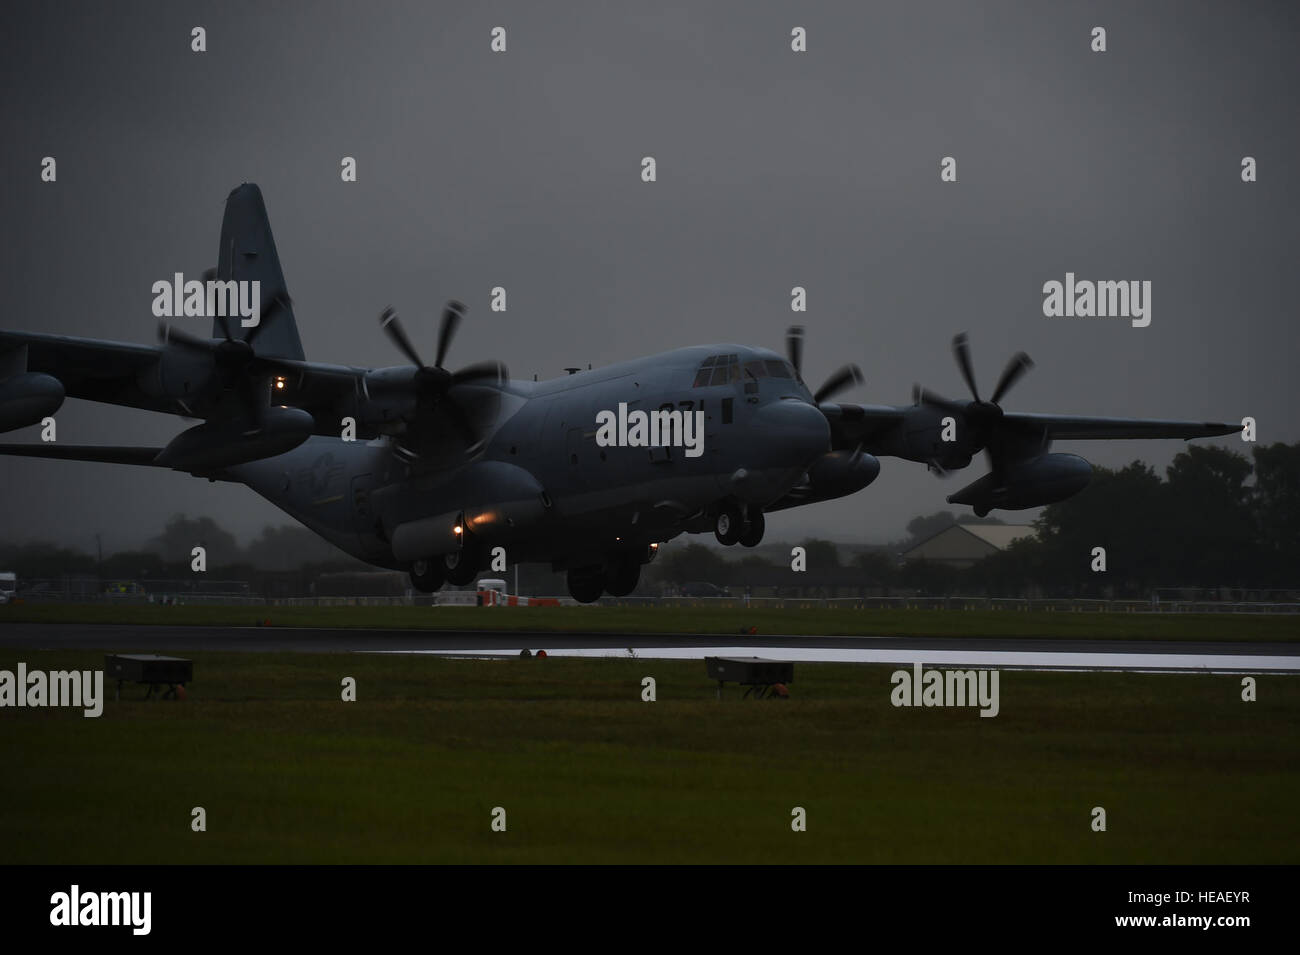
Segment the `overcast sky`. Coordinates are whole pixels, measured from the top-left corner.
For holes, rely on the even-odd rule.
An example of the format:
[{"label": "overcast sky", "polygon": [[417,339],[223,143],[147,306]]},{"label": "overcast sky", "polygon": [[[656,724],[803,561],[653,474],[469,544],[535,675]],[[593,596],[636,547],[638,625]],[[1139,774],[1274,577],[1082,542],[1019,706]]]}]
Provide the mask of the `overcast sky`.
[{"label": "overcast sky", "polygon": [[[152,343],[151,283],[215,265],[224,196],[244,180],[261,184],[308,359],[380,366],[401,363],[374,318],[391,301],[421,346],[432,352],[437,313],[450,296],[471,306],[449,364],[499,357],[520,379],[709,341],[781,346],[792,320],[807,326],[804,375],[814,386],[845,360],[860,363],[867,383],[841,400],[907,404],[915,381],[957,398],[966,396],[949,349],[953,334],[967,330],[985,397],[1011,353],[1024,348],[1038,364],[1003,403],[1013,410],[1225,420],[1256,416],[1262,441],[1298,441],[1296,278],[1300,199],[1296,181],[1300,16],[1294,3],[535,3],[63,3],[8,13],[1,38],[4,328]],[[243,539],[285,518],[249,490],[145,468],[0,458],[0,532],[5,539],[52,538],[90,550],[99,531],[109,552],[157,534],[172,512],[214,516]],[[772,515],[769,537],[898,538],[910,517],[949,507],[943,498],[983,472],[983,461],[944,481],[911,463],[885,458],[878,481],[852,498]],[[1152,324],[1139,330],[1124,320],[1044,318],[1042,284],[1070,271],[1082,278],[1152,281]],[[69,400],[57,416],[60,442],[161,445],[187,425],[177,418]],[[1139,457],[1163,470],[1182,442],[1062,442],[1098,465],[1119,466]],[[790,288],[808,288],[807,314],[790,313]],[[358,183],[340,182],[341,157],[357,157]],[[510,311],[491,313],[489,291],[506,286]],[[1240,181],[1242,156],[1258,159],[1258,183]],[[958,182],[940,182],[941,157],[956,157]],[[58,182],[40,182],[40,161],[57,157]],[[490,52],[492,27],[507,28],[507,53]],[[208,52],[191,53],[190,30],[206,27]],[[1106,27],[1108,52],[1090,51],[1092,27]],[[807,28],[807,53],[791,52],[792,27]],[[658,182],[640,181],[645,155],[658,160]],[[1033,512],[996,512],[1009,521],[1031,520]],[[0,440],[38,440],[36,428]]]}]

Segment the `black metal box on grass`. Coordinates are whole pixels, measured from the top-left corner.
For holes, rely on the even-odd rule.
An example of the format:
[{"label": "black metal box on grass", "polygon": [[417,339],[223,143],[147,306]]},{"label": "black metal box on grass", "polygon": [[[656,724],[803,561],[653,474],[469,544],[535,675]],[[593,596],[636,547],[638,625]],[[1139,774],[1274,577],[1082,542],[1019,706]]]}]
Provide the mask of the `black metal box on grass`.
[{"label": "black metal box on grass", "polygon": [[771,660],[755,657],[732,658],[724,657],[705,657],[708,677],[720,682],[734,682],[743,685],[759,685],[788,684],[793,682],[793,661]]},{"label": "black metal box on grass", "polygon": [[165,696],[175,696],[175,688],[192,682],[192,661],[187,659],[149,654],[111,654],[105,656],[105,668],[108,678],[116,680],[119,694],[121,685],[126,682],[149,684],[148,697],[152,697],[155,686],[166,686],[170,688]]}]

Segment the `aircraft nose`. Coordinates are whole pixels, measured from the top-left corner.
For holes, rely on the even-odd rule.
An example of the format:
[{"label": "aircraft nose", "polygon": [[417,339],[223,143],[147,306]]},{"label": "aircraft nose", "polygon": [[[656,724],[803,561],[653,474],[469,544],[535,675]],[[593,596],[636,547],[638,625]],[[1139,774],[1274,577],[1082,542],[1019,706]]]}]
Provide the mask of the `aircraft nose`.
[{"label": "aircraft nose", "polygon": [[818,408],[804,401],[794,400],[777,400],[762,406],[757,410],[754,420],[763,439],[763,445],[773,462],[803,466],[830,450],[830,429],[826,418]]}]

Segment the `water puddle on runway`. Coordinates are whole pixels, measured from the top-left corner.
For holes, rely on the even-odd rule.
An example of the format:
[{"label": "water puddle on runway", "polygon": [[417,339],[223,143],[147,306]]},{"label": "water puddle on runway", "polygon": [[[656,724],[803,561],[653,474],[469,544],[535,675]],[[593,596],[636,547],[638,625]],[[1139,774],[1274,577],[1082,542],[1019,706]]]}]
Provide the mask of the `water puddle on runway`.
[{"label": "water puddle on runway", "polygon": [[[544,649],[548,656],[624,659],[702,659],[707,656],[750,657],[811,662],[839,662],[881,664],[927,664],[935,666],[972,666],[986,668],[1047,670],[1161,672],[1174,671],[1220,673],[1248,673],[1281,672],[1300,673],[1300,656],[1229,654],[1154,653],[928,649],[921,647],[869,649],[858,648],[714,646],[630,648],[619,650],[605,648],[572,648],[536,646],[528,648],[534,653]],[[465,650],[385,650],[361,652],[430,654],[458,658],[495,658],[518,657],[522,649]]]}]

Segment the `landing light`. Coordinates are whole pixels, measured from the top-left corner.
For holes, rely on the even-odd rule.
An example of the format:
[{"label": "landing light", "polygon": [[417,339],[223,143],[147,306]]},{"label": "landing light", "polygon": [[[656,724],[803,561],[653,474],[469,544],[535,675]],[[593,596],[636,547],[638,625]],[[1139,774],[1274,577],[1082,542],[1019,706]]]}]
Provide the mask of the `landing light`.
[{"label": "landing light", "polygon": [[274,385],[277,390],[283,390],[286,386],[286,378],[277,376],[275,379],[275,383]]},{"label": "landing light", "polygon": [[463,529],[461,525],[458,524],[453,527],[453,533],[456,535],[462,535]]}]

